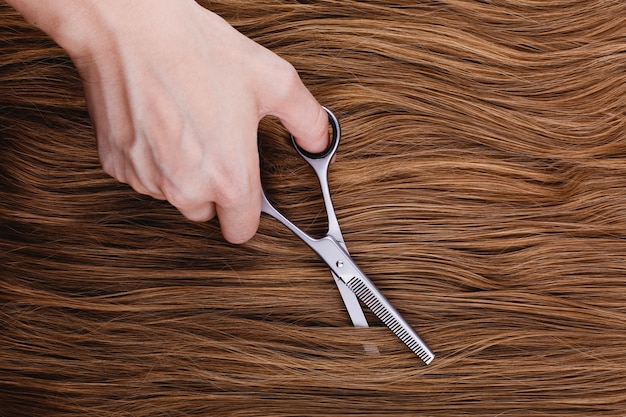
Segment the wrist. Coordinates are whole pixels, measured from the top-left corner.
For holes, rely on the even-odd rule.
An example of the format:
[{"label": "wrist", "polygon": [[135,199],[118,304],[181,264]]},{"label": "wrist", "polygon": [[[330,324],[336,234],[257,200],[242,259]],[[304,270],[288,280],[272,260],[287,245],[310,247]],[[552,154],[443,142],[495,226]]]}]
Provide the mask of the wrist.
[{"label": "wrist", "polygon": [[[46,33],[72,57],[80,57],[96,50],[100,51],[104,48],[111,46],[110,41],[117,37],[123,39],[128,31],[138,30],[141,22],[145,23],[153,19],[146,19],[149,14],[160,15],[167,15],[167,9],[172,7],[180,9],[185,3],[180,1],[175,4],[169,0],[107,0],[103,1],[93,0],[5,0],[12,6],[30,23]],[[188,4],[198,5],[192,0],[186,0]],[[159,28],[151,27],[143,30],[154,30]]]},{"label": "wrist", "polygon": [[97,17],[93,1],[79,0],[5,0],[14,8],[30,23],[46,33],[58,44],[71,54],[90,42],[90,26],[92,31]]}]

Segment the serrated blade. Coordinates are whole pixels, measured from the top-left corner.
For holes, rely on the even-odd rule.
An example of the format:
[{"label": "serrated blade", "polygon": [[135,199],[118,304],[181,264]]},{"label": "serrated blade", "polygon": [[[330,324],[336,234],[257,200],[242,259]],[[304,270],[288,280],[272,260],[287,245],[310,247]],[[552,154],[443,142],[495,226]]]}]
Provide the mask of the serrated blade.
[{"label": "serrated blade", "polygon": [[423,361],[428,365],[434,358],[434,354],[423,341],[412,329],[401,316],[371,282],[363,277],[353,276],[346,284],[369,309],[403,342]]}]

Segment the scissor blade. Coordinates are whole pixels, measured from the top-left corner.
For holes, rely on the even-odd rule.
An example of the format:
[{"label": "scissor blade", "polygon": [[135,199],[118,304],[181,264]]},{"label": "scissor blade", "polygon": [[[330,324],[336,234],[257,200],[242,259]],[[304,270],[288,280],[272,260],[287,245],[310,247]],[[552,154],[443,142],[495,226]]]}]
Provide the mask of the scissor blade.
[{"label": "scissor blade", "polygon": [[434,354],[422,340],[404,320],[388,301],[366,277],[362,276],[354,276],[347,282],[347,286],[370,308],[372,312],[422,360],[428,365],[434,358]]},{"label": "scissor blade", "polygon": [[334,278],[345,306],[347,310],[354,327],[369,327],[368,323],[365,316],[358,299],[354,292],[333,272],[332,274]]},{"label": "scissor blade", "polygon": [[[332,271],[333,276],[354,327],[369,327],[368,323],[365,316],[358,299],[354,292]],[[364,344],[363,347],[367,354],[378,355],[380,352],[377,346],[373,344]]]},{"label": "scissor blade", "polygon": [[319,239],[312,239],[307,235],[303,235],[302,239],[318,254],[335,274],[368,306],[375,315],[415,353],[428,365],[434,358],[434,355],[426,345],[367,277],[358,267],[348,253],[343,249],[338,241],[329,235]]}]

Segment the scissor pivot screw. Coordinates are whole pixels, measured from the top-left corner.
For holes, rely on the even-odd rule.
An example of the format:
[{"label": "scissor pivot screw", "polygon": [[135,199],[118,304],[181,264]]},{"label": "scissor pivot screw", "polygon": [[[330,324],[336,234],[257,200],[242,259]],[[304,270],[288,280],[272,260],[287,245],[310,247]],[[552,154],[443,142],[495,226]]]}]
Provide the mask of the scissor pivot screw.
[{"label": "scissor pivot screw", "polygon": [[342,268],[344,266],[344,262],[340,260],[339,259],[336,263],[336,265],[338,268]]}]

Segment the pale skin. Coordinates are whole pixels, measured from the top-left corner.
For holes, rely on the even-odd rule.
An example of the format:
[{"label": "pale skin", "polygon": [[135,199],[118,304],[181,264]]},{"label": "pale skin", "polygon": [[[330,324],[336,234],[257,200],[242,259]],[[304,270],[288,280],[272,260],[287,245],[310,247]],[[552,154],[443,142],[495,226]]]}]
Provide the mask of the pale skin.
[{"label": "pale skin", "polygon": [[27,20],[44,31],[68,53],[82,77],[88,107],[96,133],[100,161],[105,172],[134,188],[137,192],[168,201],[191,221],[206,221],[218,215],[223,236],[232,243],[244,243],[255,234],[259,224],[261,201],[261,191],[257,138],[258,123],[266,115],[276,116],[304,149],[313,152],[322,152],[328,146],[328,121],[326,113],[302,82],[293,66],[273,53],[239,33],[220,17],[189,0],[8,0]]}]

